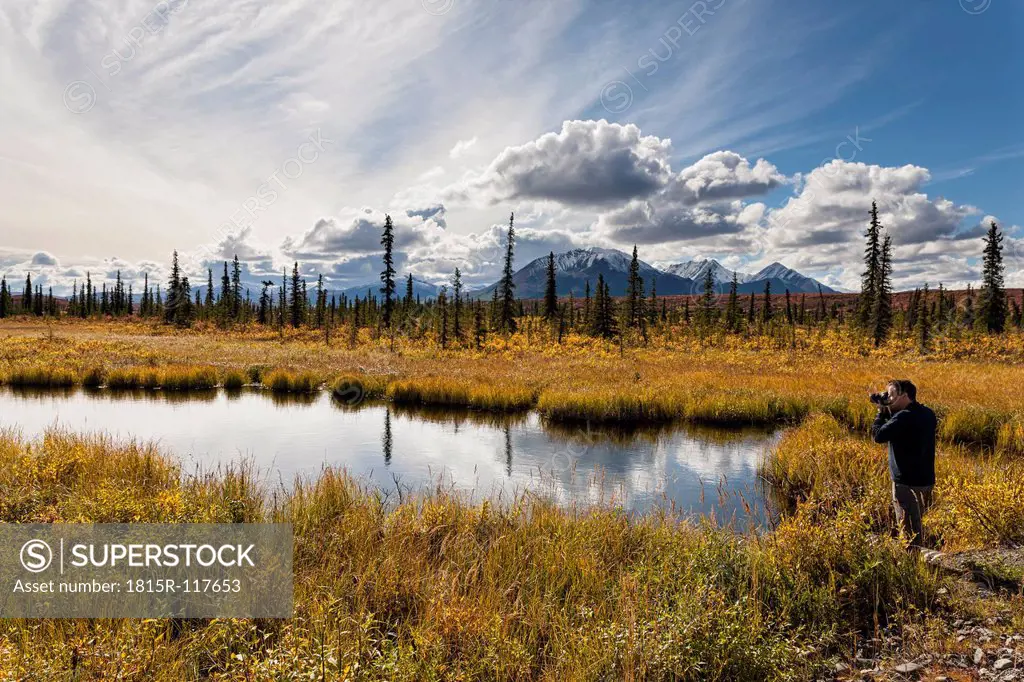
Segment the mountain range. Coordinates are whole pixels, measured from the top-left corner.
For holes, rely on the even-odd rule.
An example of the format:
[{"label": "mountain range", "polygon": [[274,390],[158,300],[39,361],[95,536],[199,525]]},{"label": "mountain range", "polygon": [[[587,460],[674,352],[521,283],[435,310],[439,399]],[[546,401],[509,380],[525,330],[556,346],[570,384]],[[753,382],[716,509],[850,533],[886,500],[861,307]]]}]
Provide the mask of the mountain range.
[{"label": "mountain range", "polygon": [[[585,249],[576,249],[555,255],[556,287],[559,296],[584,296],[588,280],[593,291],[599,274],[603,276],[612,296],[624,296],[628,286],[631,256],[621,251],[594,247]],[[713,259],[702,259],[668,265],[660,269],[644,262],[639,262],[640,275],[648,292],[653,282],[659,295],[697,295],[702,293],[705,275],[709,269],[713,270],[716,292],[725,294],[729,289],[734,273]],[[773,293],[782,293],[787,289],[792,293],[816,293],[820,288],[823,293],[839,293],[818,281],[776,262],[753,274],[736,272],[739,294],[761,293],[769,282]],[[513,274],[517,297],[527,299],[543,297],[546,286],[548,257],[540,257]],[[468,293],[471,298],[490,298],[499,284],[495,282],[487,287]]]},{"label": "mountain range", "polygon": [[[627,293],[631,256],[620,250],[593,247],[575,249],[555,255],[557,295],[584,297],[588,280],[593,293],[599,275],[603,276],[612,296],[623,296]],[[716,292],[727,294],[734,272],[713,259],[698,259],[657,268],[643,261],[639,261],[640,275],[647,293],[654,282],[658,295],[698,295],[702,293],[705,274],[712,268]],[[791,293],[816,293],[820,285],[823,293],[840,293],[776,261],[754,274],[735,272],[739,294],[761,293],[769,281],[772,293],[781,294],[788,288]],[[535,299],[544,297],[547,275],[547,256],[532,261],[513,274],[517,298]],[[340,297],[343,293],[349,300],[356,298],[381,297],[379,279],[327,293]],[[424,301],[437,297],[440,286],[414,277],[414,296]],[[480,289],[469,290],[466,295],[472,299],[490,299],[498,286],[497,282]],[[404,297],[406,289],[406,275],[400,273],[396,278],[396,296]],[[251,290],[254,300],[260,292],[260,283],[245,281],[242,286]],[[205,285],[199,285],[200,297],[205,298]]]}]

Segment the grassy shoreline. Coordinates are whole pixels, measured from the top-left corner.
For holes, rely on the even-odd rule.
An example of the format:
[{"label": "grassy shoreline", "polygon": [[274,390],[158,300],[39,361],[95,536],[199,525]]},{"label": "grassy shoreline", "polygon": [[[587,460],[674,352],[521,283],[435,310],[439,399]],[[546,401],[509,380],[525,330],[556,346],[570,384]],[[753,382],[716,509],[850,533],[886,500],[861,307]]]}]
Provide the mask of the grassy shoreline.
[{"label": "grassy shoreline", "polygon": [[337,470],[297,481],[292,493],[269,504],[245,469],[226,469],[211,475],[185,477],[172,460],[149,445],[50,431],[35,441],[0,433],[0,522],[216,522],[291,521],[295,528],[296,613],[287,621],[220,620],[191,622],[172,640],[166,621],[0,621],[0,671],[15,678],[146,679],[308,679],[308,675],[375,680],[475,679],[718,679],[727,680],[808,679],[828,669],[831,661],[884,626],[896,627],[935,607],[939,580],[891,539],[874,535],[856,508],[841,511],[827,528],[803,511],[785,519],[765,537],[660,513],[634,519],[606,507],[564,508],[526,496],[507,505],[473,504],[450,493],[425,494],[399,502],[363,488]]},{"label": "grassy shoreline", "polygon": [[158,325],[66,322],[48,327],[40,323],[0,324],[0,384],[43,387],[97,386],[188,391],[256,384],[281,393],[311,392],[323,385],[348,399],[383,398],[398,404],[448,406],[497,411],[536,410],[552,422],[664,423],[682,421],[700,424],[747,425],[794,424],[813,412],[826,412],[853,429],[865,430],[874,412],[865,395],[890,376],[911,376],[919,386],[923,400],[940,414],[942,440],[977,445],[1024,454],[1024,413],[1015,388],[1024,384],[1024,364],[1007,363],[1004,355],[1015,339],[1003,339],[1003,346],[973,348],[975,359],[929,359],[906,353],[870,352],[842,334],[805,337],[796,348],[761,347],[759,339],[718,349],[684,337],[630,350],[580,337],[568,337],[564,344],[532,346],[520,335],[494,340],[483,350],[468,348],[443,351],[426,342],[418,346],[398,345],[393,353],[386,339],[360,338],[352,348],[343,343],[327,346],[317,336],[299,332],[282,335],[213,329],[173,330]]}]

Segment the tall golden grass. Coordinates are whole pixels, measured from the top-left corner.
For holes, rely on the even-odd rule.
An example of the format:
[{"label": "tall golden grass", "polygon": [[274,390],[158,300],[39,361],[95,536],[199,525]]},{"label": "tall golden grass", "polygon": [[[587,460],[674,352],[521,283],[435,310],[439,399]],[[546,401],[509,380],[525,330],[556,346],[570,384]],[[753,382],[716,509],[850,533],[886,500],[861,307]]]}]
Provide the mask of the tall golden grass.
[{"label": "tall golden grass", "polygon": [[840,511],[828,527],[799,512],[764,537],[689,521],[664,513],[635,518],[607,508],[561,508],[532,496],[505,504],[471,503],[455,494],[435,492],[397,501],[330,468],[270,498],[245,468],[186,477],[172,460],[148,445],[52,431],[32,442],[9,432],[0,436],[0,522],[113,521],[290,521],[295,528],[296,616],[283,622],[228,619],[189,622],[173,633],[165,622],[140,620],[0,621],[0,676],[16,679],[114,679],[607,680],[612,679],[749,680],[809,679],[831,670],[832,655],[852,649],[857,639],[933,606],[937,581],[894,541],[875,537],[856,507]]},{"label": "tall golden grass", "polygon": [[[829,415],[814,415],[802,424],[786,433],[763,464],[763,473],[783,500],[792,503],[807,501],[824,510],[846,509],[852,501],[870,515],[876,528],[885,528],[891,523],[891,485],[885,448],[853,433]],[[936,483],[933,506],[924,519],[934,543],[951,550],[973,549],[987,546],[1024,544],[1024,461],[1005,451],[973,451],[962,446],[940,447],[936,462]]]}]

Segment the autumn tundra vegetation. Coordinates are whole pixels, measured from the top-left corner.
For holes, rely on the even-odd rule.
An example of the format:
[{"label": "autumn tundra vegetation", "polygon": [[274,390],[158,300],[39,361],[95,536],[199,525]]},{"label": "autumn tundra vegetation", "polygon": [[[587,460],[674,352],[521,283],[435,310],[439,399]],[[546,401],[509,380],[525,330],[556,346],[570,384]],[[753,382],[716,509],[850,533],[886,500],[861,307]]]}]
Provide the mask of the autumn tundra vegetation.
[{"label": "autumn tundra vegetation", "polygon": [[875,411],[866,395],[892,377],[911,376],[940,418],[935,501],[926,518],[929,545],[948,553],[1019,547],[1024,541],[1024,364],[1020,293],[1004,289],[1001,232],[993,222],[984,241],[982,286],[958,292],[939,286],[893,293],[891,240],[872,205],[865,235],[864,272],[860,294],[738,294],[736,281],[722,294],[709,274],[694,296],[658,297],[657,282],[642,281],[635,248],[626,296],[613,296],[601,277],[580,298],[558,296],[554,257],[549,258],[547,295],[535,301],[515,297],[513,220],[509,221],[503,274],[488,301],[468,295],[458,270],[436,297],[421,301],[394,270],[391,221],[383,229],[381,290],[365,298],[335,297],[319,280],[309,289],[298,265],[254,294],[242,289],[239,262],[224,263],[219,292],[209,271],[204,296],[196,295],[175,254],[167,283],[85,283],[63,300],[28,282],[17,298],[4,280],[0,293],[0,379],[7,386],[179,392],[214,389],[304,393],[326,390],[363,400],[501,411],[537,410],[548,422],[773,424],[785,429],[760,466],[778,513],[768,528],[755,530],[660,510],[637,516],[602,506],[561,506],[525,493],[512,502],[475,502],[446,489],[398,499],[331,468],[268,495],[267,484],[243,464],[204,474],[185,474],[173,455],[150,445],[52,429],[37,436],[0,433],[0,519],[4,522],[292,522],[295,533],[296,614],[290,620],[112,621],[3,621],[0,625],[0,674],[12,679],[738,680],[819,679],[853,670],[861,654],[895,665],[923,654],[958,650],[941,623],[1008,612],[1018,630],[1024,627],[1024,608],[1018,588],[983,594],[931,567],[893,531],[886,454],[864,437]]}]

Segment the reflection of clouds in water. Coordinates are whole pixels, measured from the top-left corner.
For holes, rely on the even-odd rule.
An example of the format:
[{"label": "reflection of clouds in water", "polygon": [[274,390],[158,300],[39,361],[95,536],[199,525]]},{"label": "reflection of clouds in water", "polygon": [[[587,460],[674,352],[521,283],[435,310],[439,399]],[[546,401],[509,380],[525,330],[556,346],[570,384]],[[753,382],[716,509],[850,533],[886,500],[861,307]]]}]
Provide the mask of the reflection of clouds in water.
[{"label": "reflection of clouds in water", "polygon": [[457,490],[478,499],[489,497],[505,499],[528,490],[565,504],[616,504],[635,511],[673,503],[678,510],[726,515],[742,510],[737,499],[730,499],[719,509],[717,487],[724,478],[727,491],[741,491],[757,506],[757,463],[773,437],[761,433],[726,436],[720,431],[666,428],[629,433],[612,429],[545,425],[536,414],[511,418],[490,414],[433,410],[425,412],[373,404],[354,409],[337,409],[326,395],[304,401],[269,398],[264,392],[203,395],[203,402],[160,399],[159,394],[97,395],[78,392],[32,396],[0,391],[0,426],[18,424],[30,438],[57,422],[73,430],[105,431],[117,436],[159,441],[165,449],[207,469],[249,457],[272,484],[290,484],[295,475],[316,476],[324,465],[343,467],[352,475],[380,488],[419,491],[440,487]]}]

